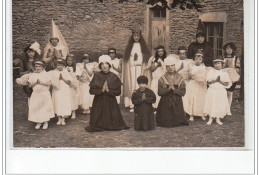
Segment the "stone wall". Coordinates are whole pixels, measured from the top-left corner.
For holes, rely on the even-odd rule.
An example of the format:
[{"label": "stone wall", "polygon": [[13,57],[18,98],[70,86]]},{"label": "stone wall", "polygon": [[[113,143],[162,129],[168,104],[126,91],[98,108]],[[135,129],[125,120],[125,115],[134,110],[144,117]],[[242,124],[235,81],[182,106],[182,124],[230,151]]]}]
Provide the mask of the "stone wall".
[{"label": "stone wall", "polygon": [[[146,4],[135,0],[129,0],[128,2],[118,3],[118,0],[107,0],[101,3],[96,0],[12,0],[13,28],[13,50],[14,54],[20,53],[25,46],[35,41],[39,41],[42,51],[48,40],[48,36],[50,32],[51,19],[53,19],[58,26],[67,42],[71,52],[80,55],[84,53],[96,53],[96,55],[106,52],[109,47],[114,47],[118,49],[118,53],[123,54],[124,49],[131,34],[131,30],[134,26],[138,26],[144,31],[146,23]],[[177,8],[170,11],[170,49],[174,54],[179,45],[184,45],[188,46],[193,40],[194,42],[199,15],[206,12],[226,12],[228,21],[227,26],[227,36],[226,40],[235,42],[239,46],[237,50],[241,50],[241,44],[243,40],[243,31],[241,25],[241,21],[243,18],[243,6],[242,2],[238,0],[234,3],[230,1],[223,1],[205,0],[205,7],[201,13],[194,10],[187,10],[183,11]]]}]

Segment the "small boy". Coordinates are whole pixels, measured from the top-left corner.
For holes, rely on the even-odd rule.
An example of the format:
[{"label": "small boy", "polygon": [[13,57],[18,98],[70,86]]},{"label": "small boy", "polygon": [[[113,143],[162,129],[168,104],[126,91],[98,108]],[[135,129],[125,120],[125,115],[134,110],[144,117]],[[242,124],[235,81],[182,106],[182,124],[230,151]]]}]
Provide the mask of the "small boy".
[{"label": "small boy", "polygon": [[137,82],[139,86],[139,90],[138,88],[132,95],[132,102],[134,105],[134,109],[135,113],[134,122],[135,130],[137,131],[141,131],[153,130],[155,127],[155,122],[153,113],[153,109],[152,104],[156,102],[156,97],[154,92],[148,88],[147,87],[148,82],[148,78],[145,76],[142,75],[137,78]]}]

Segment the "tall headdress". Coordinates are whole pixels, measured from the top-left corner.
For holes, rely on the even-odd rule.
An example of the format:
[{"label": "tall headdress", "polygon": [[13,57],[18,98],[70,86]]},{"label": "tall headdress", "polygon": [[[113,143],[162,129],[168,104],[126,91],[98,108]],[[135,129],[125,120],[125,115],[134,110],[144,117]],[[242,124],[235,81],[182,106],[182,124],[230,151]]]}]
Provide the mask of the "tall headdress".
[{"label": "tall headdress", "polygon": [[196,38],[200,36],[205,36],[203,37],[207,36],[205,34],[205,27],[203,23],[202,24],[201,20],[199,20],[197,30]]}]

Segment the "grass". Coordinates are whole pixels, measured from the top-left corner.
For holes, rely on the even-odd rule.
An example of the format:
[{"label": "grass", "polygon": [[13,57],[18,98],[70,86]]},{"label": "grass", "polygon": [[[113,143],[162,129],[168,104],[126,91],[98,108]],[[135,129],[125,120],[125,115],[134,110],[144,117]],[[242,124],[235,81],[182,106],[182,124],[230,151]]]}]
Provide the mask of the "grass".
[{"label": "grass", "polygon": [[134,118],[133,113],[128,112],[128,110],[121,106],[122,114],[127,125],[130,126],[130,129],[121,131],[109,131],[94,133],[85,132],[85,127],[88,126],[89,120],[89,115],[77,114],[77,118],[73,120],[69,118],[66,121],[66,126],[56,126],[57,118],[54,118],[50,121],[48,130],[34,130],[35,124],[31,122],[28,122],[27,115],[28,113],[27,98],[21,87],[15,84],[14,85],[13,94],[14,92],[13,123],[13,147],[20,147],[52,148],[59,147],[91,148],[124,147],[244,147],[244,109],[243,102],[237,102],[238,92],[235,90],[231,113],[232,111],[232,116],[225,117],[222,121],[224,123],[221,127],[214,122],[211,126],[206,125],[206,122],[196,117],[194,122],[190,122],[190,126],[183,126],[172,128],[163,128],[157,127],[154,131],[138,132],[134,130]]}]

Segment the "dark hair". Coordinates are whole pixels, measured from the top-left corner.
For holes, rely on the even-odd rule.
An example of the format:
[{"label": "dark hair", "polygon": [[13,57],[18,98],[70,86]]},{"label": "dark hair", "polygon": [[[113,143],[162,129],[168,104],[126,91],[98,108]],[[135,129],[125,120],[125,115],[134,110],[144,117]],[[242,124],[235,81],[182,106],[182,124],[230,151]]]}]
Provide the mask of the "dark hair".
[{"label": "dark hair", "polygon": [[58,43],[59,42],[59,38],[50,38],[49,41],[51,42],[52,39],[58,39]]},{"label": "dark hair", "polygon": [[73,60],[72,66],[71,67],[73,68],[73,72],[77,71],[76,70],[76,62],[75,58],[73,54],[68,54],[66,57],[66,61],[65,59],[66,63],[66,66],[69,66],[67,62],[68,58],[72,58]]},{"label": "dark hair", "polygon": [[227,55],[226,51],[227,47],[230,47],[232,50],[231,58],[232,57],[236,56],[235,55],[236,49],[237,49],[234,43],[228,43],[223,46],[224,54],[225,58]]},{"label": "dark hair", "polygon": [[[104,64],[103,63],[102,61],[101,63],[100,62],[98,66],[99,68],[101,71],[101,64]],[[111,66],[107,61],[107,63],[109,66],[110,69],[111,67]]]},{"label": "dark hair", "polygon": [[[151,55],[148,49],[147,50],[147,46],[143,37],[141,33],[140,34],[140,38],[139,42],[141,47],[141,51],[143,55],[143,62],[146,63],[147,63]],[[133,36],[133,34],[132,34],[129,40],[125,50],[124,60],[128,61],[129,60],[132,49],[135,42]]]},{"label": "dark hair", "polygon": [[26,49],[28,50],[24,53],[26,53],[25,59],[28,60],[29,60],[29,57],[28,52],[30,51],[34,51],[35,53],[34,60],[40,60],[40,56],[35,50],[28,48],[30,49]]},{"label": "dark hair", "polygon": [[180,50],[186,50],[187,52],[187,48],[184,46],[180,46],[178,49],[178,54]]},{"label": "dark hair", "polygon": [[148,82],[148,78],[146,76],[142,75],[137,78],[137,83],[140,84],[146,84],[147,86]]},{"label": "dark hair", "polygon": [[156,48],[155,57],[155,62],[158,62],[159,57],[158,52],[159,49],[163,49],[164,53],[163,52],[162,60],[163,60],[167,57],[167,53],[164,46],[161,45]]}]

